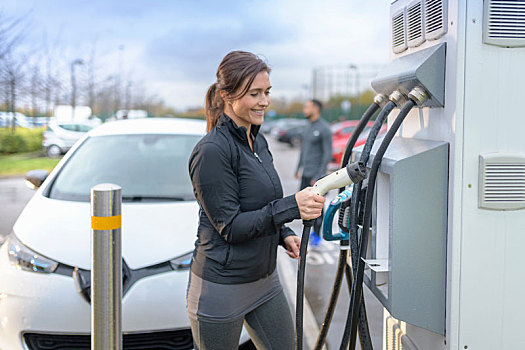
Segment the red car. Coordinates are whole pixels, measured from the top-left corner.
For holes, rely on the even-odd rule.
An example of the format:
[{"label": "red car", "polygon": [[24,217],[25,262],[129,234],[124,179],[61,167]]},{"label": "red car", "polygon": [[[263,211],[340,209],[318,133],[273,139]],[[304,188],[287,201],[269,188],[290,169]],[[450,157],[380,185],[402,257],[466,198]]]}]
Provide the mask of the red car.
[{"label": "red car", "polygon": [[[339,168],[341,163],[343,153],[347,142],[358,123],[358,120],[351,120],[336,123],[331,126],[332,130],[332,160],[329,167],[333,169]],[[374,122],[368,122],[365,128],[361,134],[354,147],[354,148],[362,145],[365,143],[372,126],[374,125]],[[387,126],[385,123],[380,130],[378,136],[387,132]]]}]

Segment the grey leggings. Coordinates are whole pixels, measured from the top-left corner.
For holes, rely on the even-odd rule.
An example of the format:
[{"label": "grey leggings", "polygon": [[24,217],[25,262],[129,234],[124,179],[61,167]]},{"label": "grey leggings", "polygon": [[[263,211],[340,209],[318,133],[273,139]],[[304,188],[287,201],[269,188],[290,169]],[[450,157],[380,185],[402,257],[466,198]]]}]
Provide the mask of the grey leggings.
[{"label": "grey leggings", "polygon": [[279,294],[252,311],[246,314],[244,318],[236,321],[224,323],[216,323],[190,319],[195,348],[199,350],[228,350],[238,349],[240,336],[242,329],[243,322],[253,342],[258,350],[293,350],[295,345],[294,334],[294,326],[288,303],[282,290]]}]

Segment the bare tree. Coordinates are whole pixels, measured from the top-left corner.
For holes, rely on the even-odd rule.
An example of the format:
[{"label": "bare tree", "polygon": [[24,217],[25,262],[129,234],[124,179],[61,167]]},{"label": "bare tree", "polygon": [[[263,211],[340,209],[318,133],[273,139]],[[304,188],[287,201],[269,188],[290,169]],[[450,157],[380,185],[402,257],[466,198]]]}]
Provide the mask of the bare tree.
[{"label": "bare tree", "polygon": [[25,56],[16,53],[17,46],[19,45],[26,32],[28,27],[24,23],[24,16],[17,19],[8,18],[0,13],[0,87],[4,98],[5,108],[12,114],[11,127],[13,133],[16,127],[16,105],[18,96],[22,89],[22,85],[25,75],[25,67],[27,60]]},{"label": "bare tree", "polygon": [[43,39],[44,50],[45,60],[45,73],[42,79],[42,96],[45,103],[45,112],[47,117],[50,117],[51,107],[52,101],[54,94],[54,89],[58,84],[58,80],[55,76],[54,72],[52,68],[54,65],[50,47],[49,46],[46,33],[44,30]]},{"label": "bare tree", "polygon": [[42,94],[42,78],[39,65],[37,63],[33,63],[30,69],[31,74],[30,77],[28,90],[30,99],[31,113],[31,117],[35,118],[38,110],[39,110],[38,104],[38,100]]},{"label": "bare tree", "polygon": [[7,93],[6,99],[8,111],[12,113],[11,126],[12,132],[14,132],[16,127],[16,104],[19,93],[21,90],[23,82],[25,78],[25,73],[24,69],[27,61],[27,57],[20,55],[15,55],[11,53],[6,53],[0,61],[0,81],[2,84],[4,89],[4,93]]},{"label": "bare tree", "polygon": [[95,89],[95,45],[93,45],[91,53],[90,58],[87,63],[88,75],[87,89],[88,105],[91,109],[92,113],[94,113],[95,103],[96,103],[95,96],[96,98]]},{"label": "bare tree", "polygon": [[73,96],[75,88],[78,85],[78,94],[83,102],[88,104],[93,114],[106,117],[114,114],[120,109],[144,109],[150,114],[164,113],[166,109],[164,103],[158,96],[148,93],[143,82],[135,82],[130,78],[131,72],[124,72],[123,65],[124,45],[119,46],[117,70],[104,77],[99,73],[96,64],[98,63],[95,45],[93,43],[91,54],[85,64],[86,68],[78,71],[79,83],[68,81],[74,77],[68,74],[72,64],[78,60],[78,55],[74,54],[76,60],[66,59],[73,54],[63,52],[64,48],[60,47],[58,37],[50,48],[48,44],[47,37],[44,30],[43,39],[39,45],[32,47],[31,52],[24,54],[19,52],[20,45],[28,26],[24,26],[27,16],[12,20],[5,18],[0,12],[0,105],[4,105],[5,109],[13,113],[11,129],[15,130],[16,122],[15,113],[19,105],[23,103],[28,114],[34,117],[38,113],[44,110],[47,116],[51,116],[52,107],[61,104],[68,104],[75,100]]},{"label": "bare tree", "polygon": [[28,27],[24,25],[24,16],[15,19],[9,18],[0,13],[0,59],[3,59],[7,54],[12,53],[23,38],[26,32]]},{"label": "bare tree", "polygon": [[42,73],[41,100],[43,101],[45,113],[47,117],[51,117],[54,105],[69,103],[70,97],[66,94],[70,92],[68,80],[69,76],[65,73],[68,72],[69,62],[66,62],[64,58],[66,55],[63,48],[60,44],[60,40],[61,30],[50,45],[46,32],[44,30],[42,41],[42,46],[43,62],[41,66]]}]

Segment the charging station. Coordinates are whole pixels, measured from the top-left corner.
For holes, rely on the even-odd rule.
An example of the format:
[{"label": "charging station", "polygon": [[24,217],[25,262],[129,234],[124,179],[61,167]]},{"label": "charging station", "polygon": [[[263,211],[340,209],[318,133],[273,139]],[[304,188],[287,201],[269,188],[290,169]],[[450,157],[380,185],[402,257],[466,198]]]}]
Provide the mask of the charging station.
[{"label": "charging station", "polygon": [[[445,334],[445,277],[446,255],[446,223],[448,163],[448,146],[447,142],[407,138],[395,138],[382,160],[372,214],[372,230],[369,244],[364,281],[367,286],[381,302],[391,315],[438,334]],[[373,148],[371,158],[376,154]]]},{"label": "charging station", "polygon": [[[382,159],[377,178],[372,207],[371,231],[365,262],[364,282],[384,306],[383,349],[525,349],[525,338],[521,335],[525,309],[525,282],[522,259],[525,248],[525,121],[523,104],[525,100],[525,0],[393,0],[391,4],[391,64],[371,83],[375,91],[388,96],[396,91],[406,96],[414,87],[422,87],[429,97],[424,104],[410,111]],[[389,128],[397,116],[398,109],[389,115]],[[369,168],[377,151],[376,144],[370,154]],[[362,148],[354,152],[353,159],[358,160]]]}]

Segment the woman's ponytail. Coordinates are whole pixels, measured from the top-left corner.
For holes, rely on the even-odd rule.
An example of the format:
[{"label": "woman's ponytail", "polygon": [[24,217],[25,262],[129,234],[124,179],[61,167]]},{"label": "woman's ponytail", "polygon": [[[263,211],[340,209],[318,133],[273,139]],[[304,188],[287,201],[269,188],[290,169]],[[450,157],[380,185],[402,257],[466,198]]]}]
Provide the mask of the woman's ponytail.
[{"label": "woman's ponytail", "polygon": [[214,82],[209,88],[206,95],[205,102],[205,107],[207,126],[207,133],[217,124],[218,119],[220,115],[223,111],[223,103],[221,99],[217,90],[217,82]]}]

